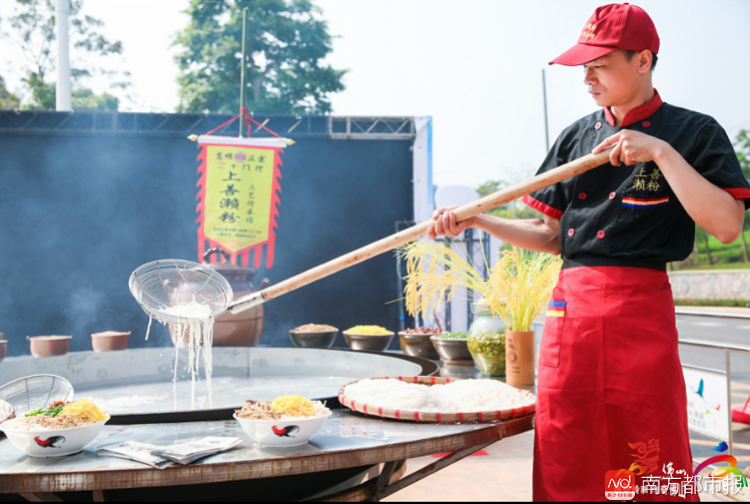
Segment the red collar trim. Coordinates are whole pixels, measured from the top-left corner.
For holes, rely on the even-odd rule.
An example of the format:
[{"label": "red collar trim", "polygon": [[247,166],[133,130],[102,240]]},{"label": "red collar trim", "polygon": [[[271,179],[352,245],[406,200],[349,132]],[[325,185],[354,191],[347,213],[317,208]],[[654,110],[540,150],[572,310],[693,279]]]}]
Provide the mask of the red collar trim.
[{"label": "red collar trim", "polygon": [[[624,118],[620,127],[625,127],[647,118],[657,111],[663,103],[657,90],[653,89],[655,93],[653,98],[647,102],[630,110]],[[616,124],[615,119],[608,107],[604,107],[604,113],[607,121],[612,127]]]}]

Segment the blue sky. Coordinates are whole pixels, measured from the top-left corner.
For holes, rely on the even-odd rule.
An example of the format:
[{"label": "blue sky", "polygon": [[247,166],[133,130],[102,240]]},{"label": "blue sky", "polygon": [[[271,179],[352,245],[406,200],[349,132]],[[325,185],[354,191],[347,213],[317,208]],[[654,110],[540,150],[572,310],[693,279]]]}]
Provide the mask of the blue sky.
[{"label": "blue sky", "polygon": [[[519,180],[532,174],[545,155],[541,70],[546,67],[551,140],[572,121],[597,109],[585,90],[582,69],[545,65],[550,60],[574,44],[580,30],[600,1],[582,0],[315,0],[336,39],[330,64],[350,70],[344,81],[348,89],[332,98],[335,115],[431,115],[434,119],[434,179],[438,185],[463,184],[474,186],[489,179]],[[637,3],[653,17],[662,41],[655,81],[664,101],[713,115],[733,137],[740,128],[750,128],[750,29],[750,2],[743,0],[644,0]],[[186,24],[185,0],[85,0],[84,11],[105,21],[107,35],[124,43],[124,56],[105,65],[121,65],[132,73],[134,99],[125,101],[123,109],[137,111],[173,111],[177,103],[176,69],[170,44],[174,33]],[[0,39],[0,72],[12,87],[17,86],[23,63],[11,39]],[[0,0],[0,16],[6,17],[15,0]],[[106,81],[92,81],[92,88],[105,89]]]}]

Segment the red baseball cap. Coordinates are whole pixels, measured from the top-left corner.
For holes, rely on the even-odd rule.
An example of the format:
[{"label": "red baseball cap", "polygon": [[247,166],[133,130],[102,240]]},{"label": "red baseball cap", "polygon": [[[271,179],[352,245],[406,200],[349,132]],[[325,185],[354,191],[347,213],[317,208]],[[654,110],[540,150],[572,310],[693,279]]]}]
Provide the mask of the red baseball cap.
[{"label": "red baseball cap", "polygon": [[657,55],[660,44],[660,40],[653,22],[649,15],[641,8],[627,3],[621,4],[610,4],[597,8],[586,24],[576,45],[549,63],[551,65],[555,63],[571,66],[582,65],[599,58],[618,49],[641,51],[647,49]]}]

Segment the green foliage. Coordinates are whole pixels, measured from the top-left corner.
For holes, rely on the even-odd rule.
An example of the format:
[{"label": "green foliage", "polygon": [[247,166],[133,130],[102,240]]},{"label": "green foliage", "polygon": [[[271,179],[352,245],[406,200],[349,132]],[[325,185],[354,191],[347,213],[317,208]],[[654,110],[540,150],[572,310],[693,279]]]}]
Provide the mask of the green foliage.
[{"label": "green foliage", "polygon": [[269,113],[327,113],[332,110],[327,95],[343,90],[342,78],[345,72],[324,64],[323,60],[332,50],[331,41],[326,22],[318,18],[320,11],[310,0],[236,0],[221,2],[192,0],[186,12],[190,17],[190,24],[178,34],[174,44],[184,49],[175,58],[182,74],[178,78],[180,89],[180,103],[178,110],[182,112],[234,112],[238,110],[240,91],[242,24],[242,10],[248,6],[246,78],[246,105],[251,111]]},{"label": "green foliage", "polygon": [[92,90],[84,88],[79,88],[72,93],[72,105],[74,110],[91,111],[115,111],[118,109],[119,101],[117,97],[105,92],[97,96]]},{"label": "green foliage", "polygon": [[[52,52],[53,43],[56,39],[55,28],[55,12],[56,2],[52,0],[16,0],[17,11],[7,19],[14,30],[13,37],[19,44],[26,57],[33,65],[31,72],[36,72],[43,81],[48,72],[54,69],[54,60]],[[120,41],[111,42],[96,29],[103,27],[103,22],[82,13],[83,0],[71,0],[69,17],[71,29],[70,34],[73,48],[80,49],[103,56],[122,53],[122,45]],[[88,69],[72,69],[73,75],[90,74]]]},{"label": "green foliage", "polygon": [[26,110],[54,110],[56,107],[56,87],[54,83],[46,83],[38,73],[34,72],[30,72],[28,76],[22,80],[31,95],[31,101],[22,107]]},{"label": "green foliage", "polygon": [[480,196],[483,197],[498,191],[508,186],[507,182],[503,180],[491,180],[483,183],[478,187],[476,189]]},{"label": "green foliage", "polygon": [[[502,218],[511,219],[536,219],[543,218],[544,215],[517,200],[485,212],[487,215],[491,215]],[[510,184],[503,180],[491,180],[482,184],[476,189],[480,196],[483,197],[508,187]]]},{"label": "green foliage", "polygon": [[732,307],[750,307],[750,300],[728,299],[674,299],[675,306],[709,306]]},{"label": "green foliage", "polygon": [[14,94],[9,91],[6,86],[4,79],[0,75],[0,110],[14,110],[20,108],[20,99]]},{"label": "green foliage", "polygon": [[[674,268],[679,270],[692,269],[719,269],[750,268],[750,263],[744,262],[744,255],[742,250],[743,244],[741,237],[729,244],[723,244],[716,238],[712,236],[696,225],[696,232],[695,247],[693,252],[687,260],[679,263],[672,263]],[[746,242],[750,245],[750,231],[742,231]],[[706,242],[710,252],[711,262],[710,266],[708,259],[709,255],[706,249]]]},{"label": "green foliage", "polygon": [[[48,74],[55,69],[54,43],[56,39],[55,26],[56,0],[16,0],[14,13],[7,18],[12,31],[8,36],[21,50],[30,67],[25,68],[26,77],[22,79],[25,94],[30,97],[21,108],[28,109],[55,110],[56,106],[55,85],[46,81]],[[109,40],[99,31],[104,22],[82,13],[83,0],[70,0],[70,27],[69,34],[72,49],[105,56],[122,53],[122,42]],[[77,90],[73,92],[73,108],[81,110],[117,110],[118,99],[107,93],[94,97],[91,91],[79,85]],[[129,76],[128,72],[109,71],[97,66],[97,68],[71,68],[71,77],[76,84],[95,73],[112,76],[116,75]],[[124,81],[114,83],[113,87],[128,87],[130,82]],[[2,95],[0,91],[0,108],[4,107]]]},{"label": "green foliage", "polygon": [[[31,101],[22,107],[26,110],[54,110],[56,106],[56,87],[55,83],[47,83],[42,80],[37,73],[32,72],[28,77],[22,80],[31,93]],[[72,106],[74,110],[89,111],[115,111],[118,109],[119,101],[117,97],[105,92],[98,95],[88,88],[78,88],[72,92]]]},{"label": "green foliage", "polygon": [[750,130],[742,129],[738,134],[733,144],[744,175],[746,179],[750,180]]}]

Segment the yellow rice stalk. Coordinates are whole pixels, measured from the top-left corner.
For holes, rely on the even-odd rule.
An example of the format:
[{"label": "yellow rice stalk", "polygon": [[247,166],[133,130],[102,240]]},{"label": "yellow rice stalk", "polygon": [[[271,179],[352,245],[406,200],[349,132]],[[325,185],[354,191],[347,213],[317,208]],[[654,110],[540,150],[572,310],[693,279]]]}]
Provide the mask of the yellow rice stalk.
[{"label": "yellow rice stalk", "polygon": [[413,317],[421,314],[429,320],[434,312],[440,311],[445,300],[451,301],[458,285],[476,291],[484,296],[494,315],[502,318],[509,330],[518,331],[529,331],[533,321],[546,307],[557,280],[562,262],[560,257],[552,257],[547,254],[530,252],[514,247],[511,251],[506,251],[491,272],[489,280],[485,281],[468,261],[443,244],[430,241],[416,241],[401,248],[400,253],[406,261],[407,271],[404,290],[407,310]]},{"label": "yellow rice stalk", "polygon": [[414,317],[421,313],[428,321],[434,312],[440,311],[447,294],[448,303],[452,300],[456,287],[460,286],[480,292],[484,294],[488,285],[470,263],[445,245],[432,241],[419,241],[408,244],[398,251],[406,261],[407,273],[405,278],[406,284],[404,290],[407,310]]},{"label": "yellow rice stalk", "polygon": [[510,251],[506,251],[495,267],[492,268],[485,295],[494,316],[500,316],[510,331],[530,331],[532,322],[542,310],[545,310],[557,281],[562,262],[559,256],[554,257],[547,254],[530,252],[514,247]]}]

